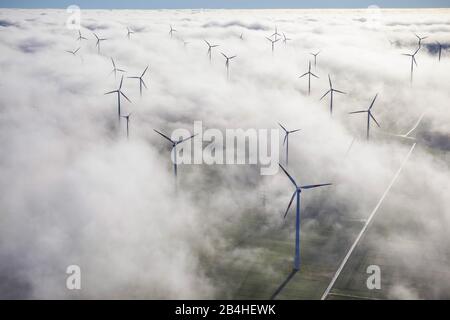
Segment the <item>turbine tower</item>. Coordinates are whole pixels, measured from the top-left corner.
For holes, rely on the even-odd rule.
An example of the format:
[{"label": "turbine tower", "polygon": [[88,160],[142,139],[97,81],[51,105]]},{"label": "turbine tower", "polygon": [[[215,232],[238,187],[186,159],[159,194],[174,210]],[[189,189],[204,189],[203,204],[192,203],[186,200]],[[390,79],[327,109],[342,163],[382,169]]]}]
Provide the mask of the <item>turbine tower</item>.
[{"label": "turbine tower", "polygon": [[288,160],[289,152],[288,154],[289,148],[289,136],[292,132],[293,133],[300,131],[302,129],[298,129],[290,131],[286,129],[283,125],[279,123],[279,125],[283,130],[285,133],[284,142],[283,140],[283,145],[286,145],[286,166],[288,166]]},{"label": "turbine tower", "polygon": [[371,119],[375,122],[378,127],[380,127],[379,123],[377,121],[373,115],[371,111],[371,110],[373,107],[378,95],[378,93],[377,93],[372,102],[370,106],[367,110],[363,110],[351,112],[349,114],[363,113],[367,113],[367,140],[369,140],[369,136],[370,122]]},{"label": "turbine tower", "polygon": [[115,93],[117,94],[118,104],[118,118],[120,124],[121,112],[121,96],[123,96],[127,101],[131,103],[130,99],[122,92],[123,78],[123,74],[122,76],[119,87],[117,90],[111,91],[104,94],[107,95]]},{"label": "turbine tower", "polygon": [[301,78],[307,75],[308,75],[308,95],[310,95],[311,91],[311,76],[314,76],[315,78],[319,78],[319,77],[312,73],[311,70],[311,63],[309,60],[309,68],[308,72],[307,72],[304,74],[298,77]]},{"label": "turbine tower", "polygon": [[176,179],[177,175],[177,166],[176,149],[177,145],[178,145],[186,141],[191,139],[197,135],[193,135],[187,138],[183,139],[180,138],[178,141],[175,141],[170,138],[166,135],[162,133],[155,129],[154,130],[155,132],[160,135],[167,140],[172,144],[172,148],[171,152],[173,152],[174,174]]},{"label": "turbine tower", "polygon": [[337,90],[333,88],[331,78],[329,74],[328,76],[329,80],[330,90],[325,93],[320,99],[321,100],[326,96],[329,94],[330,94],[330,114],[332,117],[333,107],[333,96],[334,92],[342,94],[346,94],[346,93],[339,90]]},{"label": "turbine tower", "polygon": [[441,43],[437,41],[436,43],[438,44],[438,49],[439,47],[438,52],[439,62],[441,61],[442,49],[442,45]]},{"label": "turbine tower", "polygon": [[123,116],[122,117],[126,119],[126,127],[127,135],[127,139],[129,139],[129,123],[130,117],[132,113],[127,114],[129,115]]},{"label": "turbine tower", "polygon": [[332,185],[331,183],[311,185],[299,186],[287,171],[279,164],[280,167],[290,180],[293,184],[295,186],[295,190],[290,200],[289,204],[283,218],[286,218],[294,198],[296,198],[296,228],[295,247],[294,270],[297,271],[300,269],[300,203],[301,191],[326,186]]}]

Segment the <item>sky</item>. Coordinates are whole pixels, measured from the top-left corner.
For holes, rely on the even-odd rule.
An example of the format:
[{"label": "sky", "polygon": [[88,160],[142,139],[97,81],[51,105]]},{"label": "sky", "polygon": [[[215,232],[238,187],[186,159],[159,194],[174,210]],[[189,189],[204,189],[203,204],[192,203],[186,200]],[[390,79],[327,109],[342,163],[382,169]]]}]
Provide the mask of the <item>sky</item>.
[{"label": "sky", "polygon": [[81,0],[73,1],[39,0],[35,1],[27,0],[1,0],[0,7],[5,8],[65,8],[71,5],[77,5],[83,8],[131,9],[146,9],[199,8],[364,8],[373,5],[383,8],[423,8],[449,7],[450,2],[447,0],[435,0],[431,1],[417,0],[385,0],[371,1],[351,0],[333,1],[329,0],[307,1],[281,0],[279,1],[269,0],[263,0],[259,1],[249,0],[242,1],[230,0],[216,0],[212,1],[206,0],[185,0],[187,1],[175,0],[166,1],[158,0],[152,0],[148,1],[140,0],[121,1],[113,0]]}]

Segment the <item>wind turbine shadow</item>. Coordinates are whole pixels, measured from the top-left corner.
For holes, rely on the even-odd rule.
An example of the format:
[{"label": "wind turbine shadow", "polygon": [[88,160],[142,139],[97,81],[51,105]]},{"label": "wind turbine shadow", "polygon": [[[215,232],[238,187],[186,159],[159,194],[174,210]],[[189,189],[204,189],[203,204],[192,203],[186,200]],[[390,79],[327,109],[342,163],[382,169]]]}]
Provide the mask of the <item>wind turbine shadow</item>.
[{"label": "wind turbine shadow", "polygon": [[293,269],[286,279],[285,279],[273,294],[270,299],[270,300],[274,300],[277,296],[284,288],[289,282],[297,272],[298,270]]}]

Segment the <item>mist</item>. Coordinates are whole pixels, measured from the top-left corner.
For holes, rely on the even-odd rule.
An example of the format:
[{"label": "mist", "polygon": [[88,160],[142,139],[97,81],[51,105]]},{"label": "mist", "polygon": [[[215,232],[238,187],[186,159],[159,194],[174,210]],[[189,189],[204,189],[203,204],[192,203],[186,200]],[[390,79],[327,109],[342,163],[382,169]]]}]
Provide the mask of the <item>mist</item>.
[{"label": "mist", "polygon": [[[449,195],[450,81],[450,10],[167,10],[149,11],[127,10],[81,10],[81,34],[89,40],[77,41],[79,31],[65,26],[70,14],[63,10],[34,10],[0,9],[0,144],[0,298],[50,299],[107,298],[193,299],[235,298],[237,285],[220,272],[238,266],[244,270],[264,270],[274,279],[269,285],[275,288],[293,261],[292,250],[272,265],[261,264],[261,257],[267,249],[260,239],[284,236],[291,240],[294,232],[294,213],[282,220],[293,188],[286,175],[261,176],[259,165],[179,165],[177,187],[174,182],[169,143],[154,132],[154,128],[169,135],[178,128],[193,131],[194,121],[201,121],[206,129],[278,129],[278,123],[301,131],[289,137],[289,171],[302,185],[331,182],[334,186],[305,193],[302,197],[302,233],[311,238],[331,229],[325,243],[309,250],[322,261],[330,280],[359,227],[347,227],[350,220],[366,219],[414,142],[418,144],[361,246],[373,253],[373,264],[384,254],[395,274],[386,283],[384,297],[394,299],[446,298],[450,289],[449,256],[450,199]],[[123,91],[132,103],[122,99],[122,114],[132,113],[128,140],[124,120],[117,122],[117,96],[104,94],[117,88],[122,74],[112,75],[111,57],[124,71]],[[66,267],[75,264],[82,268],[82,291],[66,290]],[[378,97],[372,111],[381,127],[371,124],[371,140],[366,142],[366,115],[347,113],[367,109],[377,92]],[[418,44],[414,33],[428,36],[418,54],[412,85],[410,81],[410,58],[401,54],[414,52]],[[345,95],[335,94],[332,119],[329,110],[329,97],[318,100],[329,89],[328,76]],[[299,78],[319,50],[310,97],[307,78]],[[276,29],[293,40],[276,42],[273,55],[267,38]],[[126,77],[140,75],[149,65],[141,98],[138,81]],[[411,140],[393,136],[407,133],[425,113]],[[221,53],[238,56],[230,61],[229,80]],[[210,64],[204,39],[221,46],[213,49]],[[437,41],[445,45],[440,63],[434,45]],[[98,54],[93,33],[105,38]],[[283,138],[280,134],[280,163],[284,164]],[[135,32],[128,41],[127,26]],[[170,24],[178,31],[169,36]],[[417,282],[428,283],[421,291]],[[75,56],[67,52],[81,48]]]}]

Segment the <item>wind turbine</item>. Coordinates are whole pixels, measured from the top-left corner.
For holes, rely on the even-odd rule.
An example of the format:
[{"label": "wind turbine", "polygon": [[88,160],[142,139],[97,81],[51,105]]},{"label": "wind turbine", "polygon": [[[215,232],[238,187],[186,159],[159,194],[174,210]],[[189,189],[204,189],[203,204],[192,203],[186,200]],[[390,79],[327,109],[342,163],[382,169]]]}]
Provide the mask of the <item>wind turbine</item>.
[{"label": "wind turbine", "polygon": [[286,46],[287,42],[287,41],[291,41],[292,39],[286,37],[285,33],[284,32],[282,33],[283,37],[283,41]]},{"label": "wind turbine", "polygon": [[82,35],[80,30],[78,30],[78,33],[79,35],[77,39],[78,41],[85,40],[89,40],[83,36]]},{"label": "wind turbine", "polygon": [[212,45],[206,40],[203,41],[207,44],[208,48],[207,54],[209,58],[210,63],[211,62],[212,56],[212,48],[218,47],[220,45]]},{"label": "wind turbine", "polygon": [[281,34],[278,33],[277,28],[276,26],[275,28],[275,32],[269,37],[274,37],[275,39],[273,40],[277,40],[277,36],[280,36],[281,38]]},{"label": "wind turbine", "polygon": [[96,38],[97,39],[96,46],[98,50],[98,53],[100,53],[100,47],[101,41],[105,41],[108,39],[104,38],[99,38],[95,32],[94,35]]},{"label": "wind turbine", "polygon": [[437,41],[436,43],[437,43],[439,47],[438,52],[439,57],[439,61],[441,61],[442,48],[442,44],[441,43]]},{"label": "wind turbine", "polygon": [[378,93],[377,93],[372,102],[370,106],[367,110],[363,110],[359,111],[351,112],[349,114],[363,113],[367,113],[367,140],[369,140],[369,136],[370,122],[371,119],[375,122],[378,127],[380,127],[380,125],[372,114],[371,110],[373,107],[378,95]]},{"label": "wind turbine", "polygon": [[294,179],[289,174],[281,164],[278,164],[283,171],[288,177],[295,187],[295,190],[290,200],[289,204],[283,218],[286,218],[294,198],[296,198],[296,228],[295,247],[294,270],[298,271],[300,268],[300,203],[301,191],[326,186],[332,185],[331,183],[321,184],[312,185],[298,186]]},{"label": "wind turbine", "polygon": [[127,29],[127,36],[128,40],[131,40],[131,35],[135,33],[136,32],[132,31],[128,26]]},{"label": "wind turbine", "polygon": [[301,78],[307,75],[308,75],[308,95],[310,95],[311,89],[311,76],[313,76],[317,78],[319,78],[319,77],[312,73],[311,70],[311,63],[309,60],[309,68],[308,72],[307,72],[304,74],[298,77]]},{"label": "wind turbine", "polygon": [[274,44],[280,40],[281,39],[272,40],[271,38],[267,37],[266,38],[267,40],[271,42],[272,54],[273,56],[274,50]]},{"label": "wind turbine", "polygon": [[225,64],[227,72],[227,80],[229,77],[229,64],[230,60],[235,59],[233,58],[237,57],[236,55],[229,57],[223,53],[221,51],[221,54],[225,57],[226,61]]},{"label": "wind turbine", "polygon": [[143,86],[147,89],[148,89],[143,79],[144,76],[148,69],[148,65],[140,76],[127,77],[131,79],[139,79],[140,95],[142,98],[142,92]]},{"label": "wind turbine", "polygon": [[330,94],[330,114],[332,117],[333,107],[333,96],[334,92],[342,94],[346,94],[346,93],[339,90],[337,90],[333,88],[331,78],[329,74],[328,76],[329,80],[330,90],[325,93],[320,99],[321,100],[326,96],[329,94]]},{"label": "wind turbine", "polygon": [[130,117],[132,113],[129,113],[129,114],[125,116],[120,116],[126,119],[126,124],[127,136],[127,140],[129,137],[129,123]]},{"label": "wind turbine", "polygon": [[75,56],[76,56],[77,53],[80,49],[80,47],[75,50],[74,51],[66,50],[66,52],[71,54]]},{"label": "wind turbine", "polygon": [[285,134],[284,140],[283,143],[284,146],[286,143],[286,166],[288,166],[288,158],[289,152],[288,154],[289,143],[289,139],[288,139],[290,134],[293,133],[300,131],[301,129],[292,130],[290,131],[286,129],[283,125],[279,123],[279,126],[284,130]]},{"label": "wind turbine", "polygon": [[316,52],[318,53],[310,53],[310,55],[314,56],[314,67],[317,68],[317,57],[320,53],[321,51]]},{"label": "wind turbine", "polygon": [[113,58],[111,58],[112,66],[113,64],[113,69],[110,74],[113,73],[114,73],[115,78],[116,80],[117,72],[120,72],[125,73],[126,71],[122,69],[117,68]]},{"label": "wind turbine", "polygon": [[419,46],[416,51],[412,54],[404,54],[402,55],[411,57],[411,75],[410,80],[412,84],[413,79],[414,63],[417,67],[417,62],[415,58],[415,56],[421,48],[420,46]]},{"label": "wind turbine", "polygon": [[416,34],[415,35],[418,39],[418,45],[420,49],[422,41],[423,40],[424,40],[428,38],[428,36],[422,37],[421,37]]},{"label": "wind turbine", "polygon": [[187,138],[183,139],[180,138],[178,141],[175,141],[171,139],[166,135],[162,133],[155,129],[154,130],[154,131],[170,142],[172,145],[172,151],[174,155],[173,159],[174,167],[174,171],[175,179],[177,176],[177,166],[176,149],[177,145],[181,144],[181,143],[191,139],[197,135],[193,135]]},{"label": "wind turbine", "polygon": [[116,93],[117,93],[118,105],[118,118],[120,124],[121,112],[121,96],[122,96],[128,101],[131,103],[130,99],[123,93],[121,89],[122,89],[123,79],[124,78],[123,75],[122,76],[119,87],[117,90],[111,91],[104,94],[106,95]]},{"label": "wind turbine", "polygon": [[177,32],[177,30],[173,29],[172,25],[170,25],[170,30],[169,32],[171,39],[173,35],[173,32]]}]

